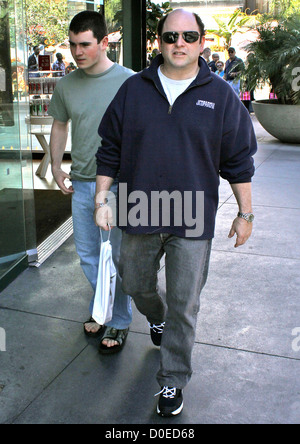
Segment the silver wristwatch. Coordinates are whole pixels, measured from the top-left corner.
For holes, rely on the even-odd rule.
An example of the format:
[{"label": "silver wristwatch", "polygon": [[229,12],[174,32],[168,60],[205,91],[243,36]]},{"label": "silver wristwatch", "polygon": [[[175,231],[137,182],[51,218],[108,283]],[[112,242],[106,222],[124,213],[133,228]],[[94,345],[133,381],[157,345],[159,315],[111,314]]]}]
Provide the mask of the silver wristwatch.
[{"label": "silver wristwatch", "polygon": [[108,201],[107,197],[105,200],[104,198],[104,202],[96,203],[95,204],[95,209],[101,208],[107,205]]},{"label": "silver wristwatch", "polygon": [[242,218],[248,222],[251,223],[254,221],[254,217],[255,218],[253,213],[244,213],[238,212],[238,217],[241,218]]}]

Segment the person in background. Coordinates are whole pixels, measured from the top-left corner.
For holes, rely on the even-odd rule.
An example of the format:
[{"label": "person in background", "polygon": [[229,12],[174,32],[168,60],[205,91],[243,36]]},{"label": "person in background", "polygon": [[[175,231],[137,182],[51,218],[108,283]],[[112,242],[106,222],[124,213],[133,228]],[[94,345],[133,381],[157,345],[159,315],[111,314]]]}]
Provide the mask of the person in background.
[{"label": "person in background", "polygon": [[159,49],[158,48],[154,48],[151,54],[148,55],[147,66],[150,66],[152,62],[159,53]]},{"label": "person in background", "polygon": [[211,61],[210,62],[211,53],[211,49],[207,47],[203,50],[203,51],[201,55],[202,55],[202,56],[205,60],[207,63],[208,65]]},{"label": "person in background", "polygon": [[[55,88],[48,112],[54,119],[51,132],[50,145],[52,173],[57,184],[64,194],[72,194],[72,210],[75,246],[80,259],[82,269],[93,290],[93,296],[89,309],[92,316],[94,301],[94,296],[97,284],[101,238],[99,229],[94,222],[96,179],[96,168],[95,155],[101,141],[97,133],[99,121],[104,114],[108,106],[120,87],[134,72],[113,62],[107,57],[108,37],[107,26],[103,16],[99,13],[92,11],[83,11],[74,17],[69,27],[69,36],[71,52],[78,68],[60,80]],[[100,353],[106,354],[120,351],[124,346],[132,319],[131,298],[122,291],[120,275],[118,275],[112,320],[106,325],[99,349]],[[72,145],[71,149],[72,165],[70,174],[63,171],[61,166],[68,136],[68,129],[70,120],[72,124]],[[114,263],[118,268],[121,238],[121,230],[113,230],[110,238]],[[84,331],[86,335],[94,337],[103,333],[102,328],[91,316],[88,321],[84,323]],[[72,180],[72,186],[67,185],[66,180]],[[115,183],[111,191],[117,191]]]},{"label": "person in background", "polygon": [[245,82],[243,91],[241,91],[241,100],[244,105],[247,109],[249,113],[250,114],[254,113],[252,102],[255,101],[254,91],[247,89],[247,82]]},{"label": "person in background", "polygon": [[229,59],[226,61],[225,66],[225,71],[224,78],[230,85],[238,96],[240,97],[240,81],[238,77],[243,69],[244,69],[244,64],[243,60],[237,57],[235,48],[231,47],[228,49]]},{"label": "person in background", "polygon": [[34,46],[33,50],[33,54],[29,57],[28,61],[28,65],[29,77],[37,77],[39,76],[38,72],[39,70],[39,66],[38,57],[40,53],[40,49],[39,46]]},{"label": "person in background", "polygon": [[220,58],[219,55],[220,54],[215,53],[213,54],[212,55],[212,61],[208,63],[208,65],[212,72],[216,72],[217,70],[216,64]]},{"label": "person in background", "polygon": [[77,69],[73,62],[70,62],[68,66],[66,68],[66,75]]},{"label": "person in background", "polygon": [[63,61],[63,57],[61,53],[57,53],[56,55],[56,59],[58,59],[53,63],[52,68],[53,71],[58,71],[52,75],[55,77],[61,77],[65,76],[65,64]]},{"label": "person in background", "polygon": [[224,76],[224,62],[220,61],[219,60],[216,64],[217,72],[216,70],[215,74],[223,78]]}]

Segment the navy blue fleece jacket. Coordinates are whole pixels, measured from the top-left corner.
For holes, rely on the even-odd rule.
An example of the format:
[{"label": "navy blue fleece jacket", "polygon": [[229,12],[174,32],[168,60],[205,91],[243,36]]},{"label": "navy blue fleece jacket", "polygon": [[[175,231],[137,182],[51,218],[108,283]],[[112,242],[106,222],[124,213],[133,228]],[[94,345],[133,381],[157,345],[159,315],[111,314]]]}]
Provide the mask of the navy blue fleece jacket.
[{"label": "navy blue fleece jacket", "polygon": [[[97,154],[97,175],[115,178],[119,175],[119,182],[127,185],[128,196],[135,191],[143,191],[149,198],[148,224],[119,226],[130,234],[171,233],[180,237],[186,237],[186,230],[191,228],[191,224],[185,223],[184,213],[180,227],[175,221],[172,213],[169,226],[164,226],[162,220],[154,224],[151,215],[151,192],[155,191],[180,192],[183,197],[185,191],[193,192],[193,217],[196,217],[197,201],[196,191],[204,191],[203,231],[195,239],[209,239],[214,238],[215,220],[218,204],[218,190],[221,176],[231,184],[251,182],[254,171],[253,156],[258,148],[252,122],[246,109],[230,86],[223,80],[210,71],[204,59],[199,58],[200,71],[196,79],[184,93],[170,106],[158,76],[158,66],[163,63],[163,56],[158,56],[149,68],[129,78],[121,87],[104,116],[99,128],[99,132],[102,142]],[[139,202],[128,204],[128,213]],[[174,213],[174,206],[170,204],[170,212]]]}]

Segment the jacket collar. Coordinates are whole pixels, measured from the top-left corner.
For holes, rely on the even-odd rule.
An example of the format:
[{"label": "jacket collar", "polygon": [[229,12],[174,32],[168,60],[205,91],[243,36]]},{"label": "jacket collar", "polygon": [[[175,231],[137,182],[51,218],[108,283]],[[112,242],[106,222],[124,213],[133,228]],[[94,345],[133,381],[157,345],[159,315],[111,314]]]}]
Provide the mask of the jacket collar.
[{"label": "jacket collar", "polygon": [[[163,64],[164,60],[163,56],[160,53],[153,61],[149,68],[142,71],[142,77],[154,81],[156,85],[160,85],[160,82],[158,74],[158,70],[159,66]],[[195,86],[200,86],[208,83],[212,81],[213,77],[211,72],[205,60],[201,57],[199,57],[199,64],[200,70],[198,75],[192,85]]]}]

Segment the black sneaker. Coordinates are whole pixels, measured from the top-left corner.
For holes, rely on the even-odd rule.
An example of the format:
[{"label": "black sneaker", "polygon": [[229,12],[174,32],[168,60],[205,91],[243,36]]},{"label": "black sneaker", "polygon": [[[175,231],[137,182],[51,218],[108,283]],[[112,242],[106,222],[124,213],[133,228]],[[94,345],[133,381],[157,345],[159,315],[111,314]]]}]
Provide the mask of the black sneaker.
[{"label": "black sneaker", "polygon": [[159,346],[161,345],[162,335],[164,330],[165,324],[165,322],[164,322],[160,324],[150,324],[149,322],[151,338],[154,345]]},{"label": "black sneaker", "polygon": [[183,408],[183,399],[182,390],[165,386],[156,396],[160,394],[160,397],[157,408],[157,412],[160,416],[169,417],[178,415],[182,412]]}]

